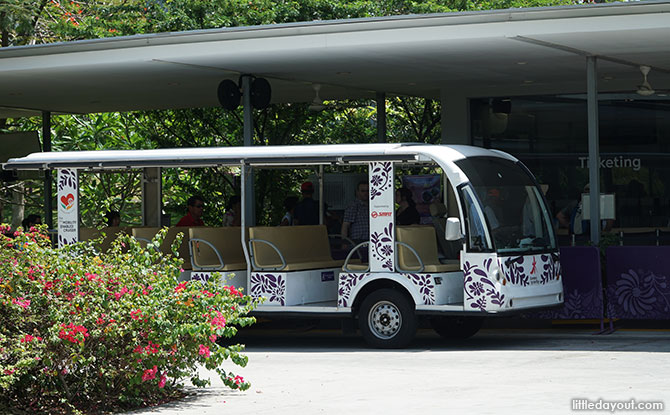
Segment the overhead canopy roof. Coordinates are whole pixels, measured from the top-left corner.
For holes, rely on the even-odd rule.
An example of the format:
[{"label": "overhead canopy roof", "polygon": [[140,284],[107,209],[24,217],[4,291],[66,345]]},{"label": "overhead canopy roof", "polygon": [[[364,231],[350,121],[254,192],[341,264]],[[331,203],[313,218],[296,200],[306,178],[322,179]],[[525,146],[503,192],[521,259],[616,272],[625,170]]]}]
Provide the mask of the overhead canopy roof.
[{"label": "overhead canopy roof", "polygon": [[455,145],[401,144],[376,144],[344,144],[289,146],[253,146],[127,150],[51,152],[34,153],[24,157],[11,159],[1,167],[7,170],[31,170],[61,168],[73,168],[98,170],[128,168],[165,167],[239,166],[243,164],[266,166],[279,166],[362,163],[372,161],[435,162],[448,169],[457,184],[467,179],[453,166],[453,162],[469,157],[478,156],[500,157],[516,161],[511,155],[499,151],[469,146]]},{"label": "overhead canopy roof", "polygon": [[649,81],[655,89],[670,88],[670,2],[645,2],[422,15],[301,23],[155,34],[0,49],[0,117],[14,117],[48,111],[56,113],[80,113],[217,106],[216,87],[222,79],[238,80],[240,74],[247,73],[266,78],[271,82],[274,102],[307,102],[314,98],[313,84],[322,84],[321,97],[325,99],[373,97],[376,91],[392,94],[439,98],[441,91],[469,97],[581,92],[585,90],[585,55],[599,55],[599,91],[633,92],[643,79],[637,65],[652,66]]}]

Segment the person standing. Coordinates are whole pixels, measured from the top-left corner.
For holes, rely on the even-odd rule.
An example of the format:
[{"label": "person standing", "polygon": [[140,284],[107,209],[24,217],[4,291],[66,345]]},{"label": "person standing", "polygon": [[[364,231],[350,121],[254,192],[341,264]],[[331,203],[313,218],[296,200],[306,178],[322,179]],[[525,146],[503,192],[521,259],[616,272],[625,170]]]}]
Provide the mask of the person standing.
[{"label": "person standing", "polygon": [[223,226],[241,226],[241,198],[239,195],[235,195],[230,198],[226,206],[226,211],[224,215],[223,222]]},{"label": "person standing", "polygon": [[420,214],[416,208],[416,204],[413,199],[412,193],[408,188],[403,187],[396,190],[396,201],[399,207],[396,212],[396,225],[411,225],[420,223]]},{"label": "person standing", "polygon": [[192,226],[205,226],[202,217],[204,209],[204,200],[201,196],[193,195],[187,201],[187,214],[180,219],[176,225],[177,227],[185,226],[183,227]]},{"label": "person standing", "polygon": [[280,223],[280,226],[292,226],[294,221],[293,220],[294,218],[295,208],[298,202],[298,198],[295,196],[288,196],[284,201],[284,206],[286,212]]},{"label": "person standing", "polygon": [[304,182],[301,186],[301,191],[303,198],[295,207],[293,221],[293,225],[319,225],[319,209],[318,202],[313,199],[314,187],[312,182]]},{"label": "person standing", "polygon": [[356,193],[356,199],[345,209],[341,231],[341,235],[352,240],[357,244],[368,240],[369,236],[369,205],[368,201],[369,185],[367,181],[361,181],[357,184]]}]

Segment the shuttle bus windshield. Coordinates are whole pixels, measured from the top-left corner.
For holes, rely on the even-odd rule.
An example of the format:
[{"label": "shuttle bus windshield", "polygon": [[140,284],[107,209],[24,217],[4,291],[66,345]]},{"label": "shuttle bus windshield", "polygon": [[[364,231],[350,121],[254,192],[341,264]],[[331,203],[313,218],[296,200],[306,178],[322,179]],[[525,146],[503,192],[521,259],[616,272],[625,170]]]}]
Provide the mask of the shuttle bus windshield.
[{"label": "shuttle bus windshield", "polygon": [[[550,216],[540,190],[531,176],[515,162],[501,158],[487,157],[470,157],[455,162],[469,178],[485,218],[495,250],[501,254],[519,255],[525,253],[534,253],[556,249],[556,241],[551,226]],[[484,240],[483,234],[480,240]]]}]

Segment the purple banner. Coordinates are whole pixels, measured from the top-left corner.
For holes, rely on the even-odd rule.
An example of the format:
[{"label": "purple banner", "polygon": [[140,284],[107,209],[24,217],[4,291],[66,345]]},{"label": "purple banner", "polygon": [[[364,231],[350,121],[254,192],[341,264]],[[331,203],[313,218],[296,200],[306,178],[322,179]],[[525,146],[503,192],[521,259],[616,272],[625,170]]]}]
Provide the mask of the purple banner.
[{"label": "purple banner", "polygon": [[561,265],[564,291],[564,305],[559,308],[527,314],[527,317],[551,319],[601,319],[603,312],[603,306],[600,258],[599,251],[596,247],[584,246],[576,247],[560,247],[560,267]]},{"label": "purple banner", "polygon": [[619,246],[607,248],[607,291],[611,317],[627,319],[670,319],[670,277],[670,246]]}]

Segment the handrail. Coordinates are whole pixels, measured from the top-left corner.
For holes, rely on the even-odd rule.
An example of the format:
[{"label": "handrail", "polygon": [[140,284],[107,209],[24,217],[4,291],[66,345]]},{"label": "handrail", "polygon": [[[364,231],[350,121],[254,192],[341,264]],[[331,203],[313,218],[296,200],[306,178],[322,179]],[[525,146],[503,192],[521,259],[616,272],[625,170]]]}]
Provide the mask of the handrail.
[{"label": "handrail", "polygon": [[421,258],[417,252],[413,247],[406,243],[399,241],[395,242],[396,246],[400,245],[409,249],[415,256],[419,262],[420,267],[418,270],[414,270],[404,269],[400,267],[398,257],[399,253],[399,249],[395,249],[395,256],[396,266],[398,270],[408,272],[416,272],[420,273],[424,271],[425,266]]},{"label": "handrail", "polygon": [[[248,241],[251,260],[256,269],[263,271],[272,270],[283,270],[287,264],[281,252],[276,245],[269,241],[261,239],[250,239]],[[282,267],[264,267],[258,264],[256,260],[256,256],[252,253],[254,252],[252,242],[262,242],[267,244],[274,249],[279,256],[282,263]]]},{"label": "handrail", "polygon": [[[189,250],[190,258],[192,269],[196,270],[197,267],[199,271],[214,271],[221,270],[226,266],[218,250],[214,245],[207,241],[203,239],[197,238],[191,238],[189,242]],[[195,258],[193,247],[193,242],[202,242],[212,248],[218,259],[221,265],[220,267],[204,267],[200,266],[196,263]]]},{"label": "handrail", "polygon": [[[363,241],[357,245],[352,248],[347,256],[343,265],[342,268],[345,272],[356,272],[352,270],[350,270],[347,266],[349,261],[354,252],[355,252],[364,245],[369,244],[369,241]],[[370,270],[370,266],[368,262],[368,265],[366,269],[361,272],[367,272]]]}]

